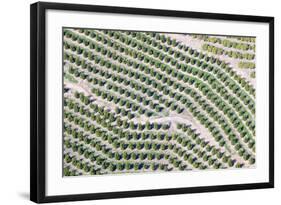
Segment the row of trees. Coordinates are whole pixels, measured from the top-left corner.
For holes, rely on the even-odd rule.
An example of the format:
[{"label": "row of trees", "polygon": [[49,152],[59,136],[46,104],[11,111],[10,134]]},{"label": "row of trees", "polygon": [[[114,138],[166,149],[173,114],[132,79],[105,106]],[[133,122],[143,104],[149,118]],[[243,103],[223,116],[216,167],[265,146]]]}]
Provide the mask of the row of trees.
[{"label": "row of trees", "polygon": [[251,53],[242,52],[233,50],[226,50],[222,48],[209,44],[206,43],[202,45],[202,50],[210,52],[216,55],[226,55],[231,58],[239,59],[254,60],[255,58],[255,54]]},{"label": "row of trees", "polygon": [[[241,129],[241,133],[243,131],[244,133],[243,129]],[[226,127],[227,129],[228,131],[228,127]],[[239,125],[238,123],[237,126]]]},{"label": "row of trees", "polygon": [[254,62],[245,61],[241,61],[238,63],[238,67],[244,69],[255,69],[255,67],[256,67]]},{"label": "row of trees", "polygon": [[[202,168],[207,168],[208,166],[204,165],[198,161],[194,155],[185,152],[181,147],[182,146],[187,148],[192,151],[203,161],[207,162],[209,166],[213,166],[215,168],[220,168],[225,163],[232,166],[236,162],[233,160],[231,160],[229,156],[225,156],[217,149],[213,149],[205,143],[201,142],[201,140],[197,138],[196,142],[202,145],[196,148],[194,143],[192,145],[191,141],[186,138],[182,138],[175,134],[171,136],[172,140],[176,140],[181,146],[177,146],[176,144],[167,144],[169,145],[162,144],[152,143],[148,141],[144,143],[140,142],[133,144],[135,143],[130,142],[128,146],[126,146],[124,146],[124,142],[120,143],[119,144],[117,140],[113,142],[113,147],[117,149],[121,147],[124,151],[124,147],[128,147],[134,151],[130,152],[126,151],[121,153],[112,151],[110,148],[108,149],[98,141],[94,139],[91,140],[91,142],[86,141],[86,144],[89,144],[93,147],[102,152],[110,158],[114,158],[116,161],[125,160],[152,160],[156,159],[158,160],[165,159],[174,162],[171,164],[177,164],[181,162],[174,157],[172,157],[168,154],[162,154],[155,151],[169,149],[176,153],[186,161],[193,165],[194,168],[198,168],[199,166]],[[71,145],[67,139],[65,143],[67,148],[72,147],[73,151],[85,156],[87,159],[90,154],[85,148],[78,148],[77,143]],[[135,148],[138,150],[144,149],[150,151],[148,150],[153,150],[157,153],[151,152],[146,153],[142,152],[140,153],[136,152]],[[219,164],[218,159],[220,159],[224,162],[220,163]],[[200,148],[205,147],[206,152]],[[106,134],[106,132],[103,133]],[[76,137],[76,135],[73,136]]]},{"label": "row of trees", "polygon": [[254,37],[233,37],[231,38],[235,38],[241,41],[247,42],[254,43],[256,42],[256,38]]},{"label": "row of trees", "polygon": [[[133,45],[137,45],[138,48],[144,52],[148,52],[151,56],[153,50],[154,50],[153,54],[155,57],[159,57],[162,62],[165,56],[165,55],[158,51],[162,50],[169,53],[169,54],[173,54],[181,56],[181,61],[186,59],[187,63],[191,62],[195,62],[196,58],[203,59],[208,63],[215,63],[220,66],[228,72],[232,74],[232,70],[223,62],[218,59],[206,55],[191,48],[184,46],[181,44],[177,44],[177,48],[185,52],[178,52],[174,49],[162,43],[155,38],[155,35],[151,35],[151,33],[133,32],[122,32],[125,33],[114,31],[114,36],[116,33],[116,40],[121,39],[126,39],[127,45],[130,45],[133,41]],[[246,80],[234,73],[235,79],[236,80],[243,82],[243,86],[249,90],[254,94],[255,90]],[[163,35],[157,34],[161,39],[165,39],[165,41],[175,41],[168,37]],[[90,31],[90,33],[95,33],[94,37],[99,36],[103,39],[105,39],[105,37],[98,33],[94,30]],[[115,45],[109,38],[105,41],[110,42],[110,45],[114,45],[114,49],[120,46]],[[142,43],[131,39],[129,36],[131,36],[138,39],[138,40],[142,40]],[[187,52],[195,58],[190,58],[186,54]],[[106,34],[109,32],[105,30],[102,32]],[[150,45],[156,48],[156,49],[151,49]],[[89,31],[88,30],[84,30],[85,34]],[[124,51],[126,48],[120,48]],[[75,36],[76,34],[71,33]],[[67,31],[70,33],[72,31]],[[89,40],[87,38],[86,42]]]},{"label": "row of trees", "polygon": [[[222,80],[223,84],[225,80],[231,80],[227,75],[225,75],[223,71],[220,70],[222,69],[210,67],[208,64],[207,64],[192,58],[192,59],[187,58],[186,60],[187,62],[191,62],[191,65],[195,65],[196,64],[199,68],[201,65],[202,69],[208,68],[208,71],[213,71],[214,74],[217,75],[218,79]],[[161,68],[161,70],[165,69],[167,66],[164,64],[153,59],[149,57],[145,56],[144,59],[147,59],[147,62],[153,65],[157,68]],[[244,101],[246,100],[247,101],[252,98],[247,97],[247,95],[243,90],[239,89],[239,95],[237,95],[237,97]],[[187,65],[179,63],[174,59],[173,58],[174,65],[179,69],[186,69]],[[151,53],[148,54],[152,55],[159,54],[159,50],[158,52],[157,49],[151,49]],[[247,87],[246,81],[243,81],[242,79],[241,84],[243,87]],[[195,72],[200,72],[200,69],[193,67],[193,69],[198,70]],[[138,55],[142,55],[144,56],[145,55],[139,52],[138,51]],[[242,99],[241,96],[246,96],[244,97],[248,99]],[[160,60],[163,60],[165,55],[164,54],[162,59],[161,57]],[[233,74],[230,76],[236,77],[232,75],[234,75],[234,72],[230,73]],[[182,54],[178,52],[177,52],[174,54]],[[175,70],[175,69],[171,69],[173,73]],[[131,52],[136,52],[133,50],[131,50]],[[229,84],[225,83],[226,86],[229,86],[227,85]],[[234,81],[232,79],[232,82],[236,82]],[[133,62],[129,63],[132,64],[133,64]],[[162,56],[162,55],[163,54],[159,55]],[[166,58],[165,58],[166,60],[168,59]],[[225,64],[222,65],[225,66]],[[142,33],[137,33],[140,34]],[[130,56],[130,51],[129,54]],[[141,60],[143,59],[138,59]]]},{"label": "row of trees", "polygon": [[247,51],[247,50],[251,50],[255,51],[255,45],[253,44],[238,42],[237,41],[237,40],[232,38],[230,39],[221,38],[213,36],[205,35],[199,35],[195,34],[191,36],[194,38],[197,38],[206,42],[210,42],[215,44],[217,43],[223,45],[224,47],[233,48],[240,50]]},{"label": "row of trees", "polygon": [[[117,84],[97,78],[91,78],[91,81],[95,86],[98,85],[102,87],[105,85],[108,91],[118,92],[121,96],[124,95],[131,98],[132,100],[136,100],[138,103],[142,103],[145,106],[149,105],[150,108],[155,110],[156,114],[160,112],[165,108],[159,104],[163,103],[166,107],[177,111],[177,113],[181,113],[183,110],[183,108],[174,103],[163,98],[161,94],[156,91],[157,86],[161,92],[166,90],[167,86],[162,86],[155,81],[156,80],[151,80],[144,75],[133,72],[128,71],[124,69],[119,69],[119,71],[123,71],[124,75],[130,73],[130,80],[122,75],[117,74],[101,69],[95,68],[96,71],[95,74],[99,74],[100,76],[108,78],[108,75],[113,82],[118,82],[118,84],[131,87],[132,91],[127,90],[120,86],[117,86]],[[100,89],[95,88],[91,91],[98,96],[102,96],[102,98],[109,100],[107,101],[112,101],[117,104],[118,103],[125,104],[128,108],[132,108],[133,111],[137,110],[140,108],[138,105],[130,103],[129,101],[125,102],[118,96],[109,94],[109,92],[104,92]],[[72,67],[70,73],[74,73],[80,69]],[[133,91],[141,91],[145,96],[136,93]],[[177,100],[179,100],[178,95],[172,96]],[[160,103],[158,104],[153,102],[152,100],[158,101]],[[135,78],[135,80],[132,79],[133,75]],[[169,79],[167,83],[171,83]],[[145,85],[140,83],[145,82]],[[175,83],[175,89],[177,86]],[[153,89],[150,86],[152,85]],[[139,80],[140,82],[136,81]]]},{"label": "row of trees", "polygon": [[[246,110],[240,105],[239,105],[239,101],[235,104],[238,104],[238,106],[233,107],[237,109],[239,110],[237,110],[239,114],[242,113],[242,116],[245,112],[248,117],[248,114]],[[223,95],[225,99],[229,99],[229,98],[227,94],[227,90],[223,88],[222,89],[220,93]],[[206,93],[211,93],[209,92],[213,93],[212,92],[209,88],[208,90],[209,87],[205,84],[200,81],[198,81],[198,83],[204,85],[206,89]],[[216,99],[215,100],[221,101],[219,95],[214,94],[215,97],[216,95]],[[237,124],[237,127],[242,125],[240,120],[239,119],[238,117],[237,119],[234,120],[238,120],[240,124]],[[231,110],[225,103],[223,106],[230,110]],[[254,130],[254,126],[250,125],[250,127],[253,131]],[[191,78],[194,82],[196,79],[192,77]],[[160,79],[163,78],[163,74],[162,76],[161,74]],[[208,98],[210,98],[209,96],[211,95],[207,95]],[[236,116],[236,114],[234,113],[232,114]],[[212,83],[217,83],[215,82],[214,82]],[[248,123],[253,123],[251,122],[250,122]],[[195,71],[194,73],[196,74]],[[232,103],[234,102],[233,100]],[[244,129],[243,127],[242,129]],[[157,71],[156,72],[157,74]]]},{"label": "row of trees", "polygon": [[[181,160],[177,157],[173,156],[173,154],[165,152],[158,152],[161,150],[165,150],[170,149],[174,154],[174,152],[181,157],[188,158],[197,169],[200,164],[196,158],[190,154],[184,154],[183,149],[175,144],[168,143],[170,144],[162,143],[153,143],[149,141],[144,142],[140,141],[136,143],[132,142],[127,143],[118,141],[119,140],[114,140],[112,144],[115,149],[121,148],[123,151],[122,153],[114,151],[113,149],[105,147],[107,146],[100,143],[100,140],[92,139],[90,143],[87,140],[86,143],[88,143],[94,148],[98,151],[100,151],[109,158],[113,158],[117,161],[139,160],[144,161],[157,159],[158,160],[164,159],[167,160],[176,167],[178,168],[180,164],[182,164]],[[84,146],[79,148],[76,143],[72,145],[68,139],[65,143],[66,147],[69,148],[71,147],[74,152],[78,152],[80,155],[89,156],[92,150],[88,151]],[[189,147],[192,151],[194,145],[190,144],[186,147]],[[140,152],[136,150],[142,150],[143,149],[149,151],[149,152],[144,151]],[[104,132],[102,133],[105,135],[108,133]],[[124,151],[128,149],[132,151]],[[107,141],[110,138],[106,138]]]},{"label": "row of trees", "polygon": [[[198,115],[200,119],[201,116],[201,121],[203,121],[207,122],[209,121],[205,121],[203,117],[202,116],[204,115]],[[227,131],[228,129],[229,131],[227,132],[230,132],[229,127],[225,127]],[[232,140],[236,143],[238,143],[238,140],[234,140],[236,141]],[[224,144],[223,142],[222,145]],[[199,96],[199,98],[200,98],[200,97]],[[195,109],[194,108],[194,110],[195,110]],[[128,125],[127,124],[127,126],[128,126]],[[236,138],[235,137],[235,139],[236,139]]]},{"label": "row of trees", "polygon": [[[156,152],[159,148],[160,145],[152,144],[148,142],[144,143],[141,141],[137,143],[132,142],[128,143],[124,141],[120,141],[116,137],[114,141],[110,141],[110,137],[108,135],[108,132],[101,130],[98,135],[95,132],[93,136],[97,136],[98,138],[92,138],[91,141],[85,141],[86,144],[89,144],[99,152],[101,152],[109,158],[113,158],[117,161],[124,160],[128,161],[129,160],[137,160],[135,159],[146,160],[161,159],[165,157],[166,161],[171,158],[171,154],[163,154]],[[88,152],[85,147],[79,148],[76,143],[72,144],[68,141],[66,141],[65,144],[68,148],[72,148],[74,152],[78,152],[81,155],[89,156],[93,151],[89,149]],[[100,136],[103,142],[107,141],[116,149],[121,148],[123,151],[122,153],[114,151],[112,148],[108,147],[100,141]],[[140,149],[151,150],[150,152],[143,152],[139,153],[135,151]],[[65,132],[69,133],[69,126],[68,126]],[[70,132],[73,136],[73,128]],[[131,150],[129,153],[124,150]],[[78,135],[75,133],[74,138]],[[181,162],[178,158],[176,161]],[[84,140],[87,138],[85,136]],[[76,132],[74,129],[74,133]],[[152,152],[152,150],[156,150]],[[109,137],[103,137],[107,136]]]},{"label": "row of trees", "polygon": [[[217,70],[215,70],[215,71],[222,80],[222,82],[229,81],[225,83],[225,84],[229,86],[239,98],[240,97],[247,105],[249,101],[251,105],[249,106],[254,107],[252,106],[254,102],[242,91],[244,90],[239,89],[239,86],[233,86],[233,80],[231,84],[229,83],[230,79],[225,75]],[[176,67],[179,67],[186,71],[193,70],[195,71],[191,72],[188,72],[196,75],[197,73],[201,74],[198,76],[202,78],[202,75],[205,74],[204,79],[204,80],[208,80],[208,78],[211,78],[210,81],[216,81],[213,77],[201,71],[194,67],[189,67],[182,64]],[[180,80],[182,79],[184,75],[179,72],[175,71],[175,69],[173,69],[169,68],[168,71],[166,66],[161,66],[161,70],[162,70],[166,69],[166,70],[169,75],[172,71],[172,75],[173,77],[179,75]],[[145,73],[148,73],[156,75],[156,78],[160,79],[164,76],[161,76],[161,74],[157,73],[151,69],[146,67],[145,71],[147,70],[149,71]],[[101,62],[101,64],[110,64],[110,62]],[[220,84],[220,88],[217,89],[219,89],[225,87],[221,85]],[[208,70],[213,70],[213,68],[212,68]],[[110,67],[110,65],[106,66],[109,67]],[[144,76],[143,79],[145,79]]]},{"label": "row of trees", "polygon": [[[189,62],[188,58],[186,54],[188,54],[196,60],[200,59],[204,59],[205,62],[215,64],[219,66],[223,69],[229,74],[234,77],[234,79],[238,81],[238,83],[244,82],[243,83],[242,87],[243,87],[247,90],[249,90],[251,94],[255,94],[255,90],[254,87],[250,84],[242,77],[237,74],[228,66],[227,66],[225,62],[220,60],[219,59],[212,56],[211,57],[201,52],[196,51],[196,50],[181,44],[178,44],[176,48],[184,52],[180,52],[183,57],[180,57],[187,60],[187,64]],[[165,44],[162,44],[156,41],[155,40],[156,47],[161,50],[163,47],[163,50],[171,50],[174,52],[172,53],[177,53],[177,50],[170,47],[166,47]],[[149,33],[143,34],[145,33],[139,32],[135,32],[142,36],[146,35],[150,41],[150,38],[151,40]],[[160,38],[164,38],[167,40],[171,41],[171,38],[166,36],[162,34],[158,34],[162,37]],[[154,40],[151,41],[154,42]],[[201,65],[203,64],[202,62]]]},{"label": "row of trees", "polygon": [[[85,116],[90,117],[95,120],[98,120],[100,114],[101,115],[105,115],[105,119],[108,119],[109,121],[103,123],[108,123],[107,127],[108,125],[109,127],[112,122],[117,122],[115,123],[119,126],[123,126],[126,130],[126,128],[130,127],[130,129],[135,130],[137,129],[141,131],[145,129],[150,130],[154,129],[159,130],[161,129],[166,130],[170,128],[170,125],[167,123],[151,123],[147,122],[146,124],[137,123],[139,124],[133,122],[133,121],[128,122],[127,119],[123,120],[120,119],[122,118],[117,118],[114,113],[109,112],[109,110],[107,110],[103,107],[100,107],[96,104],[91,104],[91,108],[93,109],[93,112],[92,112],[88,110],[83,106],[78,103],[80,102],[74,102],[70,100],[65,100],[65,106],[67,106],[70,110],[74,110],[74,112],[78,113],[78,112],[82,115],[87,115]],[[121,109],[117,107],[116,110],[118,115],[119,110],[121,113]],[[99,113],[96,116],[95,113]]]},{"label": "row of trees", "polygon": [[[177,135],[176,134],[171,137],[167,136],[167,134],[165,138],[164,137],[162,133],[159,135],[158,136],[157,134],[157,139],[161,140],[166,139],[166,140],[170,141],[171,139],[173,140],[177,140],[178,143],[182,143],[182,145],[187,146],[188,150],[192,150],[194,146],[194,144],[190,143],[189,139],[187,142],[185,139],[181,138]],[[198,135],[192,130],[189,127],[181,125],[178,125],[178,128],[182,128],[185,131],[195,139],[197,144],[201,144],[202,147],[206,147],[207,143],[202,141],[200,138],[196,139],[196,138]],[[133,146],[135,145],[130,144],[126,146],[121,146],[124,147],[129,147],[133,148],[137,147],[138,149],[142,149],[143,147],[147,149],[154,147],[156,150],[160,148],[160,144],[159,147],[155,146],[155,144],[149,146],[149,143],[145,143],[147,144],[140,144]],[[169,149],[173,149],[174,147],[172,146],[166,146],[166,148],[161,145],[161,149],[167,149],[167,147],[169,147]],[[115,144],[115,148],[117,148],[121,145],[119,144]],[[156,139],[156,135],[150,135],[153,136],[152,139]],[[198,149],[194,149],[195,153],[199,152],[198,151]],[[216,139],[219,141],[223,142],[223,139]],[[127,138],[125,139],[129,140],[132,138]],[[130,136],[130,134],[127,134],[127,136]],[[144,135],[142,132],[142,136]],[[222,154],[218,154],[219,156]],[[240,145],[239,148],[241,148]],[[217,153],[218,152],[214,153],[217,154]],[[146,139],[145,137],[144,139]]]},{"label": "row of trees", "polygon": [[[221,158],[225,164],[226,161],[230,162],[229,161],[236,163],[237,162],[233,159],[231,159],[231,156],[225,152],[220,151],[220,148],[217,148],[213,145],[209,145],[209,142],[205,141],[204,140],[200,138],[200,135],[196,133],[194,129],[190,128],[192,127],[184,124],[179,124],[178,123],[177,128],[185,133],[187,133],[187,135],[191,136],[191,138],[195,143],[200,145],[205,148],[205,152],[206,151],[212,155],[216,155],[220,160]],[[243,157],[244,160],[249,160],[249,163],[252,164],[254,163],[255,158],[252,156],[244,149],[242,147],[240,144],[236,144],[235,149],[241,157]],[[225,141],[222,136],[220,137],[216,137],[215,139],[219,144],[221,143],[225,144]],[[244,137],[245,141],[246,143],[247,141]]]}]

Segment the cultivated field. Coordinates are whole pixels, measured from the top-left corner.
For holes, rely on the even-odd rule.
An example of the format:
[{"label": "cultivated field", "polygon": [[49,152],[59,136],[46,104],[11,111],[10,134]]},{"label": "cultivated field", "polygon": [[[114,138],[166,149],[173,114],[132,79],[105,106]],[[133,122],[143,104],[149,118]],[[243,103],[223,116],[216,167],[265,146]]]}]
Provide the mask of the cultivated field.
[{"label": "cultivated field", "polygon": [[165,33],[78,29],[64,29],[63,47],[64,63],[63,69],[64,75],[64,134],[64,176],[91,175],[161,171],[176,171],[236,168],[255,168],[255,38],[185,34],[169,34]]}]

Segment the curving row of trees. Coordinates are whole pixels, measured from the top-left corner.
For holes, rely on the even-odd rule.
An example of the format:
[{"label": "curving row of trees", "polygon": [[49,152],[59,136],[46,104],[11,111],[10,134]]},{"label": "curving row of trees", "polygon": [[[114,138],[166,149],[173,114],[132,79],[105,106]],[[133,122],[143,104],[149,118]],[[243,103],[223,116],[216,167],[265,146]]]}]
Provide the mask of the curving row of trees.
[{"label": "curving row of trees", "polygon": [[[191,73],[191,74],[195,73],[195,75],[198,73],[200,77],[205,74],[204,79],[204,80],[208,80],[209,77],[211,82],[212,81],[217,81],[217,80],[221,81],[225,85],[220,87],[222,87],[226,86],[230,89],[234,91],[234,95],[235,95],[239,98],[243,98],[240,100],[246,101],[250,100],[252,104],[253,103],[255,102],[241,89],[241,87],[236,84],[235,83],[236,77],[233,72],[230,76],[226,75],[221,69],[214,67],[202,62],[195,59],[186,59],[187,63],[191,62],[190,63],[194,66],[189,66],[185,64],[179,62],[176,57],[173,62],[174,66],[178,69],[183,70],[181,71],[186,72],[188,70],[193,69],[194,71],[189,73]],[[168,65],[161,64],[161,62],[156,62],[145,56],[148,60],[147,60],[150,64],[155,65],[156,68],[161,68],[162,71],[166,69]],[[148,54],[152,56],[156,53],[157,55],[157,51],[154,50],[156,49],[152,49],[152,51],[148,53]],[[169,68],[170,72],[175,73],[177,73],[174,68]],[[247,85],[245,82],[241,81],[242,88],[243,87],[247,87]],[[217,78],[216,80],[213,75],[208,74],[208,72],[212,72],[212,74],[216,75]],[[195,68],[201,66],[202,68],[201,69]],[[234,77],[234,80],[231,79],[231,76]],[[223,68],[226,64],[222,64]],[[140,55],[140,53],[137,54]],[[129,55],[131,54],[130,52]]]},{"label": "curving row of trees", "polygon": [[[233,81],[232,81],[226,77],[228,76],[222,75],[224,74],[217,71],[219,70],[215,70],[216,73],[221,77],[223,82],[231,89],[232,89],[235,95],[236,93],[238,97],[243,98],[243,101],[247,104],[249,104],[250,101],[250,107],[253,108],[254,101],[239,89],[239,85],[238,87],[233,84]],[[176,66],[183,69],[182,70],[186,72],[187,71],[193,75],[197,75],[206,81],[215,81],[215,77],[214,79],[213,76],[207,74],[202,71],[199,70],[194,67],[188,67],[182,64],[181,66]],[[178,73],[180,79],[178,80],[183,80],[181,79],[185,76],[180,73],[176,71],[175,71],[171,68],[169,68],[167,72],[168,72],[168,74],[172,73],[172,75],[177,77]],[[218,84],[217,89],[224,89],[224,86],[220,84]],[[167,68],[162,63],[161,68],[162,71],[166,69],[167,71]],[[137,64],[133,64],[135,63],[129,61],[130,65],[133,65],[136,69]],[[146,70],[148,70],[148,73],[152,70],[146,67]],[[161,78],[161,76],[158,72],[157,78]],[[111,63],[107,62],[106,63],[109,64]],[[104,64],[105,62],[103,62],[101,63]],[[212,68],[208,69],[211,70],[212,70]],[[152,73],[153,74],[156,72]]]},{"label": "curving row of trees", "polygon": [[[245,164],[255,164],[255,125],[252,119],[255,113],[255,104],[251,97],[252,93],[245,81],[235,78],[237,74],[230,75],[231,71],[222,62],[207,63],[206,56],[188,49],[189,55],[185,55],[180,49],[186,49],[176,42],[160,34],[153,34],[134,32],[130,33],[107,31],[99,32],[88,30],[81,30],[77,32],[66,30],[65,35],[64,48],[65,72],[78,82],[87,82],[91,92],[91,96],[65,89],[64,111],[66,158],[65,175],[75,175],[83,173],[98,174],[110,172],[115,172],[145,170],[170,170],[175,169],[184,170],[196,168],[204,169],[208,168],[241,167]],[[177,125],[178,130],[174,133],[164,131],[170,129],[170,123],[153,123],[148,120],[146,123],[138,123],[135,119],[140,118],[144,115],[148,117],[161,115],[161,113],[173,111],[180,114],[185,110],[192,114],[195,119],[208,129],[218,145],[212,146],[187,125],[181,124]],[[90,163],[83,159],[93,153],[98,155],[105,160],[97,164],[97,158]],[[234,150],[240,160],[233,160],[225,147],[227,146]],[[93,99],[98,99],[112,104],[113,110],[100,105]],[[239,101],[232,95],[239,96]],[[225,66],[221,73],[221,65]],[[150,41],[149,45],[143,43]],[[220,65],[213,66],[216,63]],[[87,166],[82,164],[86,162]]]},{"label": "curving row of trees", "polygon": [[[209,164],[219,168],[224,163],[220,164],[214,162],[219,161],[215,158],[210,159],[211,156],[204,157],[206,152],[210,153],[211,150],[207,143],[197,137],[193,130],[188,129],[186,130],[192,137],[192,139],[196,139],[196,143],[202,147],[206,147],[206,151],[198,149],[198,147],[185,137],[183,138],[176,134],[172,135],[172,136],[165,134],[162,132],[155,134],[155,132],[149,133],[144,134],[144,132],[139,133],[139,136],[145,136],[145,139],[158,139],[156,140],[166,142],[164,143],[151,143],[151,141],[142,142],[142,141],[127,143],[125,143],[134,138],[132,134],[130,138],[130,133],[126,132],[127,136],[121,134],[119,138],[126,138],[126,142],[122,141],[121,143],[115,138],[110,137],[106,131],[97,129],[92,129],[94,136],[101,137],[105,137],[102,141],[107,141],[113,144],[113,147],[116,149],[121,148],[122,151],[130,149],[135,150],[153,150],[157,153],[157,150],[172,150],[182,157],[188,161],[192,161],[195,167],[199,167],[200,163],[193,157],[189,154],[184,154],[185,152],[176,144],[170,142],[175,141],[182,146],[187,148],[189,150],[193,150],[194,153],[197,153],[198,157],[202,158],[202,161],[209,161]],[[99,151],[103,150],[105,153],[109,153],[113,149],[102,148],[106,146],[100,144],[97,140],[82,135],[86,132],[79,132],[75,129],[71,128],[72,124],[65,127],[65,132],[67,135],[71,135],[72,138],[93,146]],[[159,154],[149,153],[146,155],[139,154],[136,152],[128,153],[127,151],[123,153],[118,153],[110,154],[110,158],[114,157],[115,160],[119,161],[123,159],[127,160],[131,160],[142,159],[152,160],[156,158],[159,160],[165,158],[169,159],[170,157],[163,154]],[[72,147],[73,151],[83,154],[86,149],[82,147],[83,148],[77,148],[77,143],[71,144],[69,139],[65,142],[65,146],[68,148]],[[69,114],[66,115],[66,119],[71,121],[85,129],[85,125],[79,123],[79,120],[72,119]],[[217,148],[217,151],[213,151],[213,155],[217,155],[219,158],[223,158],[223,154]],[[184,131],[187,127],[182,127]],[[91,153],[85,153],[87,156]],[[100,124],[103,125],[102,121]],[[206,160],[207,158],[210,160]]]},{"label": "curving row of trees", "polygon": [[[236,111],[240,114],[242,111],[243,113],[246,112],[247,117],[248,115],[248,114],[245,110],[241,110],[243,109],[239,104],[239,100],[238,103],[235,103],[239,105],[234,107],[239,109]],[[254,112],[254,106],[253,106],[254,104],[252,103],[247,106],[250,106],[252,108],[252,112]],[[254,125],[251,125],[250,127],[253,131],[254,129]],[[228,96],[230,95],[224,95],[225,98],[229,99]],[[218,94],[217,96],[218,100],[220,96]],[[248,123],[250,123],[253,121],[249,122],[251,121],[249,119]],[[230,101],[234,104],[234,101]],[[192,80],[195,81],[193,80],[197,80],[193,78]],[[223,90],[221,93],[222,93],[224,94]],[[110,64],[109,61],[108,63]],[[161,79],[161,76],[160,77]]]},{"label": "curving row of trees", "polygon": [[[224,127],[225,131],[227,131],[229,133],[232,131],[228,129],[230,128],[226,126]],[[203,115],[199,115],[200,118],[203,119],[202,116]],[[253,147],[251,143],[250,147]],[[246,135],[245,133],[244,135]],[[236,141],[235,139],[234,141]],[[242,131],[243,131],[243,130],[242,129]]]},{"label": "curving row of trees", "polygon": [[[128,48],[121,48],[117,45],[112,43],[112,36],[114,36],[115,40],[119,40],[127,45],[133,44],[132,46],[144,52],[148,52],[150,56],[151,55],[157,57],[159,56],[162,62],[166,54],[173,55],[175,54],[175,57],[180,56],[180,59],[186,63],[192,63],[198,65],[198,66],[203,65],[205,66],[206,63],[215,64],[221,67],[223,72],[227,72],[236,81],[241,84],[241,86],[248,90],[252,93],[254,93],[254,88],[241,77],[226,65],[226,63],[220,60],[213,57],[210,57],[203,53],[197,51],[189,47],[184,46],[180,44],[177,44],[177,47],[170,47],[166,42],[175,41],[161,34],[136,32],[124,32],[125,34],[121,32],[115,31],[111,31],[103,30],[102,33],[104,33],[109,37],[107,38],[98,33],[94,30],[87,32],[89,30],[84,30],[85,34],[92,38],[96,38],[100,39],[100,43],[107,44],[110,46],[114,45],[114,48],[119,48],[127,54]],[[67,35],[77,38],[77,35],[71,31],[68,31]],[[90,40],[84,36],[82,38],[85,40],[86,44],[90,44]],[[154,36],[160,36],[159,39],[164,39],[163,42],[159,40]],[[156,51],[152,54],[153,50]],[[166,53],[162,53],[163,50]],[[150,49],[154,47],[155,49]],[[135,40],[131,38],[137,39]]]},{"label": "curving row of trees", "polygon": [[202,45],[202,49],[205,51],[207,51],[216,55],[225,55],[231,58],[237,59],[254,60],[255,58],[255,54],[253,53],[249,53],[243,52],[232,50],[226,50],[220,47],[219,47],[209,44],[206,43]]},{"label": "curving row of trees", "polygon": [[216,44],[220,44],[225,47],[230,48],[234,48],[238,50],[241,50],[246,51],[251,50],[255,51],[255,44],[240,42],[237,41],[238,39],[237,40],[232,37],[231,41],[230,39],[222,38],[214,36],[204,35],[195,34],[191,36],[194,38],[196,38],[202,40],[206,42],[208,42]]}]

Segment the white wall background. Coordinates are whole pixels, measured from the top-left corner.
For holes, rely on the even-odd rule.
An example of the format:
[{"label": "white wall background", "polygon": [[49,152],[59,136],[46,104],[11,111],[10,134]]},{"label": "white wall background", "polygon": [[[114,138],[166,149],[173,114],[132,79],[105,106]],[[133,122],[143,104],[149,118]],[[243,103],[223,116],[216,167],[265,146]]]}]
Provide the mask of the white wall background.
[{"label": "white wall background", "polygon": [[[1,95],[0,106],[0,197],[0,204],[32,204],[29,201],[29,4],[35,1],[10,0],[1,2],[0,11],[0,40],[0,56],[1,61],[0,90]],[[73,202],[67,204],[93,204],[102,205],[113,204],[163,204],[226,204],[264,204],[272,202],[279,201],[281,192],[281,152],[278,148],[281,144],[281,129],[278,123],[281,122],[280,108],[281,100],[281,94],[277,92],[281,86],[281,73],[279,69],[281,61],[278,57],[280,53],[281,18],[280,7],[277,0],[272,1],[258,0],[236,0],[231,2],[220,0],[198,0],[194,1],[180,0],[120,0],[116,1],[112,0],[101,0],[67,1],[61,0],[61,2],[94,4],[120,6],[139,7],[180,10],[210,12],[241,14],[275,16],[275,76],[276,81],[275,88],[275,120],[276,124],[275,135],[275,163],[276,167],[275,172],[276,182],[275,189],[241,191],[197,194],[170,196],[152,197],[134,198],[81,202]]]}]

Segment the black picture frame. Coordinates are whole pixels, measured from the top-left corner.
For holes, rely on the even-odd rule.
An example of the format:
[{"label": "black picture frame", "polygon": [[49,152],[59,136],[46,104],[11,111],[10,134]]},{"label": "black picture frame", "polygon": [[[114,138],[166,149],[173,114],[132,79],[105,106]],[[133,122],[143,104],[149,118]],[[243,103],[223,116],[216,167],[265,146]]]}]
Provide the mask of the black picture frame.
[{"label": "black picture frame", "polygon": [[[91,5],[56,3],[39,2],[30,5],[30,200],[38,203],[53,202],[106,199],[115,198],[136,197],[162,195],[181,194],[204,192],[211,192],[252,189],[270,188],[274,188],[274,18],[261,16],[236,15],[212,13],[192,12],[183,11],[163,10],[137,8],[115,7]],[[46,184],[45,178],[46,174],[45,168],[46,132],[45,124],[46,108],[46,95],[45,91],[46,87],[45,66],[46,61],[45,57],[46,13],[48,9],[58,10],[95,12],[110,13],[131,14],[140,15],[163,16],[202,19],[227,20],[269,23],[269,104],[269,182],[232,185],[209,186],[186,188],[177,188],[150,190],[129,191],[100,193],[79,194],[69,195],[46,196],[45,188]]]}]

